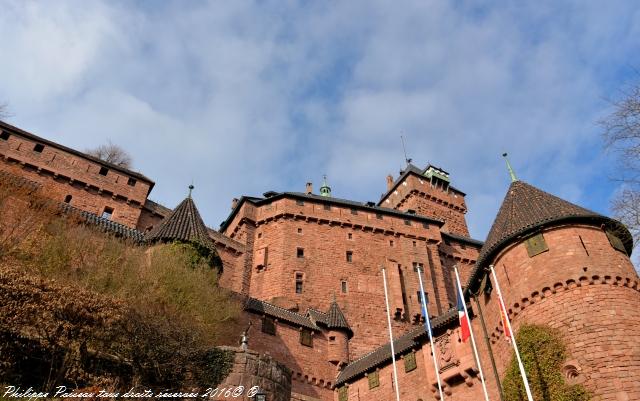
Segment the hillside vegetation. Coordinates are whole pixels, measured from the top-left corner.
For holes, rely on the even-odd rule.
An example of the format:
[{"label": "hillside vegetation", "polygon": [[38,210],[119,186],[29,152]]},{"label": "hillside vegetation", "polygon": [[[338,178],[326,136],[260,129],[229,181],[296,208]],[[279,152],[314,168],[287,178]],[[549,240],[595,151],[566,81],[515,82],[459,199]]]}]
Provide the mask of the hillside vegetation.
[{"label": "hillside vegetation", "polygon": [[64,384],[72,388],[95,386],[128,389],[135,385],[148,388],[179,389],[189,385],[207,386],[217,384],[229,368],[228,357],[215,349],[215,345],[234,343],[241,330],[238,326],[240,302],[229,293],[217,286],[217,271],[196,247],[182,242],[151,247],[136,245],[85,225],[71,214],[63,214],[60,208],[42,196],[37,188],[0,175],[0,300],[0,383],[34,387],[45,390]]}]

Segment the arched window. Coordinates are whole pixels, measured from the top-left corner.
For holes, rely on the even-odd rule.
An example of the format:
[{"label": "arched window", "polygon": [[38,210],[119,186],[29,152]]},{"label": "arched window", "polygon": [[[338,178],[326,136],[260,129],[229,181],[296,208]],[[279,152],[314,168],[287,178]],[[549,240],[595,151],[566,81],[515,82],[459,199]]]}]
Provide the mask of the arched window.
[{"label": "arched window", "polygon": [[72,195],[66,195],[65,200],[64,198],[64,203],[70,203],[72,199]]}]

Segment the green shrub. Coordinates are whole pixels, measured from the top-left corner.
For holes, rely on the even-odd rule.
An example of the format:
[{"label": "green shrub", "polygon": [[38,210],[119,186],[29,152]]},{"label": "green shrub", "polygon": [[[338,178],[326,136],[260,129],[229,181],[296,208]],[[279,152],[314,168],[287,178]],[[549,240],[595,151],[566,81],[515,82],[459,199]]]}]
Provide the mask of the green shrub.
[{"label": "green shrub", "polygon": [[[590,399],[590,395],[582,385],[567,385],[561,371],[562,365],[566,358],[566,348],[562,341],[559,332],[547,326],[537,325],[523,325],[518,332],[516,338],[518,346],[528,378],[529,383],[534,399],[541,401],[586,401]],[[503,388],[506,401],[526,401],[526,394],[517,361],[514,353],[503,380]]]}]

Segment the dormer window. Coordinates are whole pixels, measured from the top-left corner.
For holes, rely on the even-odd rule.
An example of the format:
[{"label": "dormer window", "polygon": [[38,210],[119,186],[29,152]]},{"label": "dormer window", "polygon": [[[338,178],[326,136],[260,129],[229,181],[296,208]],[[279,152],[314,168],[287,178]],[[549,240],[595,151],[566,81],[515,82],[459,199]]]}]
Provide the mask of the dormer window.
[{"label": "dormer window", "polygon": [[108,220],[111,220],[111,218],[114,212],[114,209],[110,207],[105,207],[104,209],[101,217]]}]

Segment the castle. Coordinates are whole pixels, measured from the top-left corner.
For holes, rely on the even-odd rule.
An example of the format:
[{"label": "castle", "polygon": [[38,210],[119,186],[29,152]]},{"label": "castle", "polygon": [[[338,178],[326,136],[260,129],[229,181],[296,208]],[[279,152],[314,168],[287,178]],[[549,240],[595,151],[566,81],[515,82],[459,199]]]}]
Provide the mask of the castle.
[{"label": "castle", "polygon": [[[148,199],[155,182],[145,176],[37,136],[0,121],[0,172],[36,182],[54,200],[81,211],[87,219],[116,234],[142,242],[196,240],[216,250],[222,265],[219,285],[246,296],[243,320],[252,323],[248,345],[252,350],[270,355],[292,371],[291,401],[394,400],[391,359],[381,267],[386,268],[401,400],[438,399],[429,338],[422,323],[429,318],[446,400],[479,400],[484,398],[470,343],[460,341],[454,267],[458,268],[466,294],[491,400],[501,399],[496,379],[502,377],[513,352],[505,340],[495,291],[484,291],[488,266],[494,266],[515,331],[524,323],[546,324],[559,330],[569,353],[562,370],[569,383],[582,383],[599,400],[640,400],[640,281],[629,258],[633,246],[630,234],[620,223],[554,196],[521,181],[513,180],[485,242],[470,238],[466,223],[465,193],[451,185],[451,179],[446,170],[430,165],[423,169],[408,164],[398,177],[387,176],[385,193],[378,202],[362,203],[333,197],[326,181],[316,193],[309,182],[303,192],[265,192],[262,197],[243,196],[232,201],[230,215],[217,230],[205,226],[191,195],[172,210]],[[417,270],[422,270],[430,316],[422,316]],[[493,372],[490,355],[495,359],[496,376]]]}]

